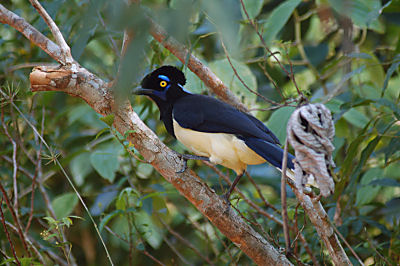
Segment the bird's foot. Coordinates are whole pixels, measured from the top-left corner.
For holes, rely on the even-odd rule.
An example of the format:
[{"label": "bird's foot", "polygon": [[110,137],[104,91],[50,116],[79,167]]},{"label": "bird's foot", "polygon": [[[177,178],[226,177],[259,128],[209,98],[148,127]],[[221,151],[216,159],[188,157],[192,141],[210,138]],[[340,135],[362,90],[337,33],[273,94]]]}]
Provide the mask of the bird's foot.
[{"label": "bird's foot", "polygon": [[230,194],[229,191],[221,195],[220,196],[223,201],[225,201],[226,205],[226,207],[225,212],[228,213],[230,209],[231,205],[230,199],[229,201],[230,196],[231,192]]},{"label": "bird's foot", "polygon": [[182,159],[184,164],[183,168],[176,172],[177,173],[182,173],[186,171],[187,167],[187,161],[190,160],[197,160],[210,161],[208,157],[194,155],[188,154],[181,154],[177,152],[175,152],[177,156],[181,158]]}]

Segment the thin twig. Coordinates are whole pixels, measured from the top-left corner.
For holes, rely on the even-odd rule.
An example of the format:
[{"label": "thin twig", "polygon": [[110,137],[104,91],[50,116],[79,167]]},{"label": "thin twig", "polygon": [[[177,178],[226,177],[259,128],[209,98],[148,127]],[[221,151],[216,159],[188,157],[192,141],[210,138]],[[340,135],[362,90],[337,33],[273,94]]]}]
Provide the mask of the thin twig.
[{"label": "thin twig", "polygon": [[[72,181],[57,158],[54,158],[55,162],[59,167],[61,171],[68,181],[73,189],[88,215],[92,222],[98,235],[103,247],[106,252],[107,257],[111,265],[115,265],[113,263],[110,255],[103,239],[98,229],[98,227],[86,204],[85,203],[82,198]],[[18,107],[12,102],[11,103],[11,104],[18,112],[25,121],[28,124],[43,143],[49,151],[52,151],[50,147],[44,139],[39,133],[34,125],[29,121]],[[7,96],[1,89],[0,92],[3,96],[7,98]]]},{"label": "thin twig", "polygon": [[275,105],[279,105],[279,103],[275,103],[277,102],[271,100],[260,94],[256,91],[248,87],[246,83],[243,80],[238,73],[236,69],[233,65],[227,50],[222,38],[220,38],[221,44],[223,48],[225,55],[235,75],[239,80],[245,87],[247,90],[261,98],[265,101],[271,104]]},{"label": "thin twig", "polygon": [[61,52],[63,56],[64,62],[62,63],[70,64],[74,61],[72,57],[70,48],[63,37],[61,32],[58,27],[50,16],[47,12],[41,5],[38,0],[29,0],[32,5],[38,12],[48,26],[52,33],[57,43],[61,50]]},{"label": "thin twig", "polygon": [[249,22],[253,27],[255,30],[263,46],[272,57],[273,57],[280,67],[292,81],[298,92],[299,91],[300,91],[298,87],[293,73],[289,73],[289,72],[282,64],[274,52],[273,54],[272,52],[267,45],[262,35],[258,29],[258,27],[256,23],[255,23],[253,19],[251,19],[244,4],[243,0],[240,0],[241,5],[246,16]]},{"label": "thin twig", "polygon": [[18,205],[18,189],[17,174],[18,170],[17,155],[17,145],[16,143],[9,133],[6,125],[4,121],[4,110],[2,107],[1,112],[1,120],[5,135],[7,136],[13,147],[13,153],[12,157],[13,165],[13,176],[12,174],[13,180],[13,184],[14,202],[13,206],[17,216],[18,216],[18,212],[19,208]]},{"label": "thin twig", "polygon": [[31,256],[31,254],[29,250],[25,239],[25,235],[24,235],[22,230],[21,225],[17,216],[9,200],[6,192],[4,188],[0,182],[0,190],[1,190],[3,194],[3,198],[4,198],[7,205],[12,215],[14,222],[17,227],[19,236],[21,241],[22,241],[24,248],[28,255]]},{"label": "thin twig", "polygon": [[181,241],[188,247],[192,249],[197,255],[207,262],[208,265],[214,265],[209,259],[209,258],[203,255],[192,243],[183,237],[178,233],[171,228],[164,220],[159,217],[159,219],[161,222],[171,234],[178,238]]},{"label": "thin twig", "polygon": [[[327,94],[328,90],[326,86],[322,80],[321,81],[321,76],[318,71],[311,63],[305,51],[302,40],[301,33],[301,19],[298,14],[297,10],[294,10],[293,14],[295,21],[295,30],[296,46],[298,49],[299,53],[302,58],[306,63],[308,68],[312,71],[316,78],[320,81],[323,88],[325,94]],[[292,65],[288,55],[287,56],[292,70]],[[298,95],[302,95],[305,100],[305,96],[302,93]],[[293,70],[292,73],[293,75]]]},{"label": "thin twig", "polygon": [[[113,37],[111,36],[109,32],[107,32],[107,36],[111,44],[112,48],[114,51],[115,55],[119,57],[121,56],[117,45]],[[104,28],[105,29],[107,30],[107,27],[99,10],[97,12],[100,22]]]},{"label": "thin twig", "polygon": [[263,195],[261,190],[259,186],[250,175],[246,170],[246,175],[247,177],[253,185],[257,191],[257,192],[267,208],[271,208],[272,209],[279,214],[280,214],[280,212],[277,208],[267,201]]},{"label": "thin twig", "polygon": [[358,261],[360,264],[360,265],[364,266],[364,264],[360,258],[351,246],[343,236],[333,223],[331,221],[331,226],[332,226],[336,233],[349,249],[353,255]]},{"label": "thin twig", "polygon": [[[234,189],[246,202],[248,204],[251,206],[264,216],[274,221],[279,224],[282,224],[282,221],[278,218],[271,214],[265,211],[256,204],[246,197],[237,186]],[[204,161],[203,163],[210,167],[215,172],[216,172],[218,176],[222,177],[228,184],[229,186],[232,183],[227,175],[223,174],[216,166],[211,163]]]},{"label": "thin twig", "polygon": [[[25,229],[25,233],[27,233],[30,227],[33,216],[34,206],[34,200],[36,181],[37,177],[41,178],[42,174],[41,165],[41,152],[43,147],[43,143],[44,142],[40,141],[39,148],[36,154],[37,158],[37,160],[35,172],[32,182],[31,189],[31,206],[30,213],[26,228]],[[42,108],[41,134],[43,138],[44,129],[45,111],[44,105]],[[38,142],[37,136],[35,134],[36,142]]]},{"label": "thin twig", "polygon": [[284,153],[282,163],[281,170],[282,168],[281,179],[281,201],[282,211],[283,229],[285,241],[286,250],[286,254],[290,254],[291,252],[290,238],[289,231],[288,218],[287,209],[286,180],[287,178],[286,173],[287,167],[288,147],[289,143],[288,142],[288,138],[286,138],[284,149]]},{"label": "thin twig", "polygon": [[285,98],[282,93],[282,91],[278,86],[276,82],[268,72],[265,66],[266,62],[264,61],[262,62],[264,63],[263,65],[260,61],[258,64],[261,69],[262,69],[264,74],[268,79],[274,86],[280,96],[283,101]]},{"label": "thin twig", "polygon": [[20,32],[29,40],[34,44],[38,46],[49,55],[54,59],[59,62],[63,62],[61,50],[59,46],[45,36],[35,28],[31,25],[23,18],[8,10],[2,5],[0,3],[0,22],[9,25],[14,28]]},{"label": "thin twig", "polygon": [[3,197],[1,197],[0,204],[0,212],[2,220],[2,222],[4,229],[6,235],[12,251],[15,261],[17,265],[21,265],[20,261],[19,261],[17,256],[15,250],[13,243],[11,239],[8,231],[5,222],[4,214],[2,209]]},{"label": "thin twig", "polygon": [[169,246],[169,247],[177,256],[183,263],[187,265],[191,265],[191,263],[178,251],[175,247],[167,238],[168,237],[163,237],[164,242]]}]

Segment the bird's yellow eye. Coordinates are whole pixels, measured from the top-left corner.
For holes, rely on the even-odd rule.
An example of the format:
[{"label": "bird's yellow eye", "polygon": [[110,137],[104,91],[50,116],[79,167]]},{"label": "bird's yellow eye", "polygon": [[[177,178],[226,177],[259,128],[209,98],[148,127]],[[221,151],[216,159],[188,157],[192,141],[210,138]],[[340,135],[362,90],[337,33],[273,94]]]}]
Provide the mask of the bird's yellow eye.
[{"label": "bird's yellow eye", "polygon": [[160,84],[161,88],[162,86],[163,88],[167,86],[167,82],[165,81],[161,81]]}]

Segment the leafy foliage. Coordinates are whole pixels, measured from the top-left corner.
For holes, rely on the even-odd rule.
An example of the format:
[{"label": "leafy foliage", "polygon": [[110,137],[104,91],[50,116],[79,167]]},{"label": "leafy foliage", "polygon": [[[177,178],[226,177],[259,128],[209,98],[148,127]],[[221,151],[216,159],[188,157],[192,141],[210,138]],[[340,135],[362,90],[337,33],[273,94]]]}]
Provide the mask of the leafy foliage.
[{"label": "leafy foliage", "polygon": [[[207,87],[175,57],[149,36],[145,15],[152,17],[214,71],[278,136],[282,143],[285,138],[286,121],[296,104],[297,89],[285,72],[293,71],[299,89],[314,102],[324,102],[334,115],[336,133],[335,140],[336,184],[335,195],[322,201],[333,223],[364,263],[381,265],[398,264],[400,257],[400,163],[400,74],[400,4],[396,1],[360,1],[331,0],[325,1],[227,0],[221,1],[143,0],[140,7],[127,7],[125,1],[56,1],[41,1],[48,12],[55,20],[72,49],[74,58],[103,79],[114,80],[120,66],[118,92],[130,98],[134,109],[165,143],[178,152],[184,152],[184,148],[172,138],[158,121],[159,114],[150,100],[140,97],[131,97],[130,91],[148,71],[159,65],[172,64],[183,68],[188,79],[187,90],[198,93],[208,93]],[[58,160],[63,168],[72,178],[97,223],[115,265],[146,265],[161,262],[165,264],[251,264],[250,260],[224,236],[149,165],[145,163],[124,136],[117,134],[112,126],[114,117],[101,117],[80,100],[57,92],[33,93],[29,90],[30,63],[54,62],[42,51],[9,26],[0,25],[0,87],[1,91],[0,164],[1,184],[5,189],[24,228],[30,224],[27,234],[47,264],[71,262],[80,265],[100,265],[107,259],[88,216],[58,165],[49,163]],[[246,198],[270,214],[279,217],[280,174],[268,165],[248,167],[257,188],[247,179],[240,182],[239,186]],[[276,247],[284,246],[282,227],[237,196],[232,203],[261,234],[273,240]],[[314,256],[321,263],[330,263],[315,231],[293,196],[289,194],[289,222],[303,234]],[[13,229],[14,219],[4,199],[1,204],[8,230],[21,264],[37,264],[39,260],[34,254],[28,256],[17,232]],[[27,1],[6,1],[1,4],[23,17],[45,35],[50,36],[47,26]],[[198,162],[189,162],[189,166],[220,194],[227,188],[212,169]],[[5,230],[0,231],[2,263],[15,262]],[[299,262],[308,263],[313,259],[296,236],[297,231],[291,231],[292,239],[296,238],[295,255]],[[135,38],[121,61],[120,53],[125,26],[135,30]],[[238,74],[248,87],[257,91],[259,96],[248,91],[238,78],[227,59],[228,54]],[[29,120],[51,148],[50,152],[29,125]],[[280,104],[280,108],[263,100],[262,95]],[[354,264],[359,263],[346,246],[346,251]],[[281,61],[283,69],[275,60],[274,55]],[[255,27],[248,19],[242,3]],[[84,219],[71,221],[78,216]]]}]

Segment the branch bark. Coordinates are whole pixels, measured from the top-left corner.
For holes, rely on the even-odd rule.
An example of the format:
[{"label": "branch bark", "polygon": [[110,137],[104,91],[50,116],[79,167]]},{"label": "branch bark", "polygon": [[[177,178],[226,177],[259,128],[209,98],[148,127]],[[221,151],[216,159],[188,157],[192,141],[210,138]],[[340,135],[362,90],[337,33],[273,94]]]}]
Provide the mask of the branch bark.
[{"label": "branch bark", "polygon": [[76,71],[72,71],[68,66],[57,69],[46,67],[36,67],[30,75],[32,91],[61,91],[83,99],[97,112],[103,115],[114,114],[114,126],[123,136],[129,129],[134,131],[127,138],[150,164],[169,182],[215,225],[218,229],[259,265],[291,265],[290,261],[282,254],[281,254],[269,243],[251,227],[231,208],[192,171],[188,170],[183,173],[176,173],[176,169],[182,169],[183,162],[175,153],[161,142],[155,134],[143,122],[133,110],[129,102],[116,103],[108,84],[80,66]]},{"label": "branch bark", "polygon": [[[158,138],[143,122],[133,110],[129,102],[116,102],[109,84],[88,71],[73,60],[67,64],[59,68],[49,66],[35,67],[30,75],[31,88],[33,92],[46,91],[61,91],[73,96],[82,98],[97,112],[102,115],[115,114],[114,127],[123,135],[131,129],[128,139],[142,155],[167,181],[171,183],[226,236],[259,265],[292,265],[284,255],[279,253],[276,249],[249,225],[212,190],[192,171],[188,170],[183,173],[176,173],[176,169],[181,169],[183,163],[176,153],[163,144]],[[0,5],[0,21],[6,23],[20,31],[32,42],[40,47],[60,63],[63,64],[66,56],[61,52],[61,48],[39,32],[23,19]],[[207,84],[216,84],[222,89],[226,88],[218,78],[211,72],[204,72],[204,67],[198,59],[192,63],[198,73],[207,73]],[[55,49],[48,49],[49,44]]]},{"label": "branch bark", "polygon": [[14,13],[10,11],[0,4],[0,23],[7,24],[14,28],[20,32],[29,40],[34,44],[41,48],[45,52],[58,62],[60,62],[62,54],[59,46],[45,36],[35,28],[31,25],[24,19]]},{"label": "branch bark", "polygon": [[248,108],[242,103],[240,101],[224,83],[206,66],[186,48],[186,47],[171,36],[169,36],[165,30],[159,25],[151,19],[149,18],[152,27],[150,32],[153,37],[180,60],[183,64],[187,63],[188,68],[200,78],[206,86],[212,90],[220,99],[228,103],[245,112],[249,112]]},{"label": "branch bark", "polygon": [[318,234],[323,241],[329,253],[334,265],[352,265],[341,244],[330,223],[329,218],[318,198],[311,198],[307,195],[303,193],[293,184],[289,183],[291,187],[297,198],[301,204],[307,215],[314,226]]}]

